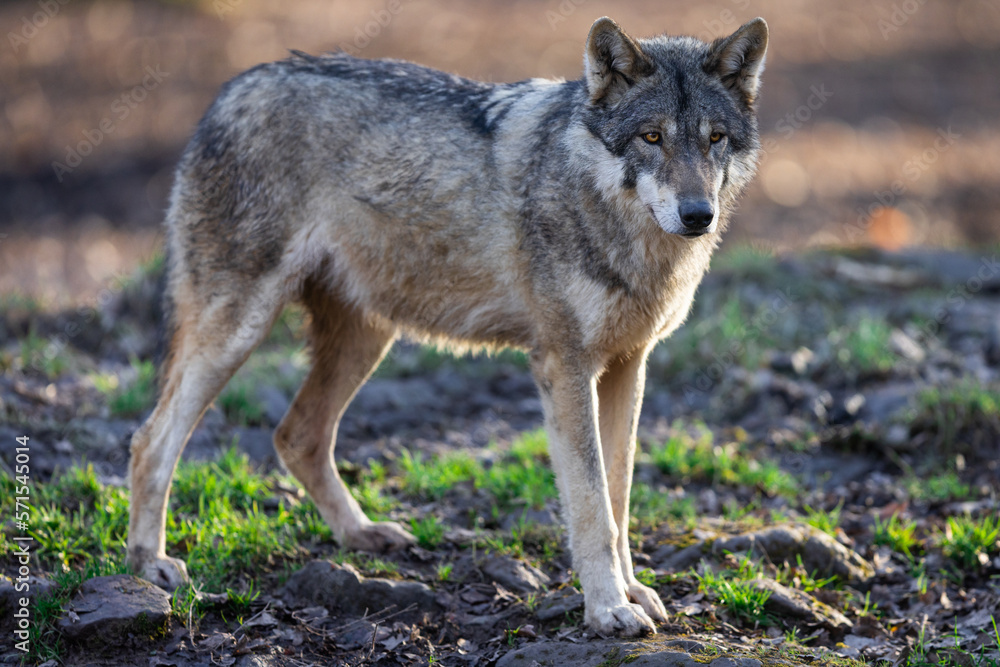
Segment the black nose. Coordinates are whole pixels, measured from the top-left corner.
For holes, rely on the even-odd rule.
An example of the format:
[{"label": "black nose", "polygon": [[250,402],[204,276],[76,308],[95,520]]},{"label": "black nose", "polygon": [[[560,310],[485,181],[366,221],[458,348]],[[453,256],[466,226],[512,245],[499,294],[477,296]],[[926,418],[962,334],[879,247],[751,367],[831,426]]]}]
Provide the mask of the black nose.
[{"label": "black nose", "polygon": [[685,227],[693,231],[698,231],[703,230],[711,224],[714,218],[714,212],[712,207],[708,201],[702,200],[688,200],[682,202],[679,207],[680,218]]}]

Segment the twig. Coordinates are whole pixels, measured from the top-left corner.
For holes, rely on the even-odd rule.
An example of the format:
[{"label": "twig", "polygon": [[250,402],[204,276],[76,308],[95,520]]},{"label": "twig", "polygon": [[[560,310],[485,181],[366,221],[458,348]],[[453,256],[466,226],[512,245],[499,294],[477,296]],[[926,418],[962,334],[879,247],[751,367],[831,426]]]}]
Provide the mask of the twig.
[{"label": "twig", "polygon": [[271,602],[267,602],[264,608],[245,621],[232,633],[235,640],[236,633],[243,631],[245,625],[250,622],[259,617],[266,612],[269,608]]},{"label": "twig", "polygon": [[390,614],[383,615],[389,610],[394,608],[395,604],[373,615],[352,621],[336,628],[332,628],[327,632],[341,632],[359,623],[366,621],[372,622],[372,619],[376,619],[375,623],[380,623],[388,619],[413,610],[417,607],[416,603],[411,603],[411,605]]},{"label": "twig", "polygon": [[368,654],[366,657],[366,660],[370,660],[372,655],[374,654],[376,638],[377,633],[379,626],[379,622],[376,622],[372,632],[371,643]]},{"label": "twig", "polygon": [[194,599],[189,606],[188,615],[188,623],[187,625],[188,633],[191,643],[192,649],[197,651],[194,629],[193,628],[193,609],[201,592],[192,582],[191,587],[194,593]]}]

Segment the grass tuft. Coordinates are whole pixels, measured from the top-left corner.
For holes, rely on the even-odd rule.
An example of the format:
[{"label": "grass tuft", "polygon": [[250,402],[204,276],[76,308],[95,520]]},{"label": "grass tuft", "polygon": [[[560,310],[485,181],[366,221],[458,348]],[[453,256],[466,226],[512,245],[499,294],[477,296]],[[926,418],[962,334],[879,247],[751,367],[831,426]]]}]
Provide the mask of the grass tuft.
[{"label": "grass tuft", "polygon": [[697,435],[689,435],[679,422],[674,424],[675,434],[664,443],[653,447],[649,454],[651,461],[664,473],[681,481],[700,481],[714,484],[740,485],[755,488],[769,495],[793,495],[799,486],[795,479],[770,460],[759,461],[741,452],[739,444],[732,442],[721,445],[714,444],[712,434],[703,424],[696,424]]},{"label": "grass tuft", "polygon": [[912,522],[904,522],[898,514],[894,514],[884,523],[876,514],[875,521],[873,542],[877,545],[885,545],[902,554],[912,561],[923,552],[923,545],[920,539],[916,537],[916,524]]},{"label": "grass tuft", "polygon": [[412,534],[416,537],[419,545],[424,548],[431,550],[436,549],[443,539],[445,528],[437,517],[432,515],[428,515],[421,519],[411,519],[410,524]]},{"label": "grass tuft", "polygon": [[977,520],[967,516],[949,517],[940,542],[944,554],[966,570],[975,572],[989,563],[990,556],[1000,551],[1000,517],[984,516]]},{"label": "grass tuft", "polygon": [[889,343],[892,331],[891,327],[882,320],[864,315],[853,325],[831,334],[831,338],[838,360],[845,369],[862,374],[883,373],[893,368],[896,358],[890,350]]},{"label": "grass tuft", "polygon": [[720,603],[735,617],[745,623],[755,625],[769,625],[773,619],[765,610],[765,605],[771,595],[770,591],[758,587],[753,583],[760,575],[760,569],[747,556],[738,561],[735,568],[726,568],[716,572],[707,566],[702,574],[694,573],[699,582],[699,590]]}]

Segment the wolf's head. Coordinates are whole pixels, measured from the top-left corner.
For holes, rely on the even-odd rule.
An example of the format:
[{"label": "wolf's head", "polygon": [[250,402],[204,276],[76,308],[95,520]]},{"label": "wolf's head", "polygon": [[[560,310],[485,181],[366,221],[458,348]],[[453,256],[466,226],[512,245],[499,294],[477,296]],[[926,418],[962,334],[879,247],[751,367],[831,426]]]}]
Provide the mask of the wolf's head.
[{"label": "wolf's head", "polygon": [[594,159],[589,167],[604,193],[634,215],[647,220],[651,217],[665,232],[693,237],[716,231],[754,173],[759,145],[755,105],[768,39],[767,25],[761,17],[748,22],[731,35],[708,44],[689,37],[658,37],[634,41],[610,18],[602,18],[594,23],[588,38],[584,61],[584,82],[589,98],[582,117],[589,133],[601,143],[588,152]]}]

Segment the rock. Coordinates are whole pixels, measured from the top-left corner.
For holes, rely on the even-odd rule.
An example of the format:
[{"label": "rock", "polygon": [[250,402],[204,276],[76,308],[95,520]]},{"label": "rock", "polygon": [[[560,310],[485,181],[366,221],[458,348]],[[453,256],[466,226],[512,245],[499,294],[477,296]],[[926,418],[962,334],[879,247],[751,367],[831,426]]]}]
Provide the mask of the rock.
[{"label": "rock", "polygon": [[256,397],[263,410],[264,416],[267,423],[273,427],[278,425],[284,416],[290,406],[290,401],[286,395],[282,391],[275,387],[270,385],[261,385],[256,392]]},{"label": "rock", "polygon": [[286,658],[278,648],[270,647],[265,653],[251,653],[240,657],[237,661],[235,667],[277,667],[288,664]]},{"label": "rock", "polygon": [[571,587],[565,587],[546,596],[541,600],[535,612],[536,617],[540,620],[545,621],[562,618],[568,613],[579,610],[584,609],[584,596]]},{"label": "rock", "polygon": [[247,628],[252,628],[267,629],[278,625],[279,623],[277,619],[270,613],[264,610],[262,613],[253,617],[245,622],[242,627]]},{"label": "rock", "polygon": [[476,531],[460,527],[448,530],[444,534],[443,539],[448,542],[460,547],[470,545],[474,543],[479,539],[479,535]]},{"label": "rock", "polygon": [[644,641],[596,640],[583,643],[558,642],[544,640],[527,644],[502,656],[496,663],[496,667],[528,667],[532,665],[554,666],[571,665],[575,667],[601,667],[609,665],[624,665],[648,667],[702,667],[707,664],[713,667],[761,667],[761,662],[753,658],[736,656],[723,656],[709,660],[707,655],[700,654],[695,658],[676,641],[670,641],[660,637],[654,637]]},{"label": "rock", "polygon": [[346,650],[356,650],[364,646],[370,645],[377,627],[376,624],[365,620],[359,620],[337,635],[335,639],[338,646]]},{"label": "rock", "polygon": [[968,289],[971,284],[979,284],[979,290],[990,292],[1000,291],[1000,274],[993,267],[996,257],[980,257],[961,251],[932,248],[913,248],[896,253],[895,258],[919,269],[934,282],[942,286],[963,286]]},{"label": "rock", "polygon": [[920,272],[907,269],[898,269],[888,266],[873,264],[863,263],[844,257],[839,257],[834,260],[834,268],[836,276],[849,282],[869,287],[873,286],[903,288],[912,288],[925,280],[924,275]]},{"label": "rock", "polygon": [[889,343],[890,350],[909,361],[917,363],[924,361],[926,354],[922,347],[912,338],[900,329],[894,329],[891,331]]},{"label": "rock", "polygon": [[784,617],[802,620],[809,624],[820,625],[829,630],[833,631],[845,632],[853,626],[850,620],[840,612],[835,609],[816,600],[804,592],[789,588],[771,579],[756,579],[752,584],[757,588],[772,593],[765,604],[765,609],[772,614]]},{"label": "rock", "polygon": [[802,558],[802,565],[808,571],[816,571],[822,576],[837,575],[844,582],[857,587],[867,587],[875,573],[871,564],[827,534],[810,526],[801,525],[780,525],[732,537],[720,538],[711,543],[710,552],[718,557],[728,552],[752,552],[768,557],[772,562],[795,561],[797,556]]},{"label": "rock", "polygon": [[314,560],[290,577],[280,593],[284,598],[307,604],[322,605],[334,613],[353,615],[373,614],[389,608],[400,611],[414,605],[417,612],[426,612],[436,609],[435,595],[429,587],[420,582],[394,581],[377,578],[365,578],[351,565],[340,565],[324,560]]},{"label": "rock", "polygon": [[[0,575],[0,628],[5,632],[9,629],[13,629],[15,619],[13,615],[20,606],[20,599],[26,597],[33,601],[50,593],[55,585],[47,579],[30,574],[24,581],[15,581],[5,575]],[[18,590],[16,586],[27,584],[27,590]],[[30,602],[28,606],[33,606]]]},{"label": "rock", "polygon": [[888,429],[884,438],[885,444],[895,450],[906,449],[912,443],[909,434],[909,426],[901,424],[893,424]]},{"label": "rock", "polygon": [[236,444],[240,450],[246,452],[251,461],[257,464],[276,465],[278,460],[273,444],[273,435],[271,429],[259,428],[249,428],[239,427],[232,430],[236,440]]},{"label": "rock", "polygon": [[559,518],[556,513],[546,507],[539,510],[528,508],[518,512],[511,512],[506,515],[501,525],[502,530],[508,531],[518,527],[523,524],[534,524],[544,526],[557,525],[560,523]]},{"label": "rock", "polygon": [[664,646],[673,648],[677,648],[689,653],[703,653],[708,650],[708,646],[700,642],[688,639],[676,639],[665,642]]},{"label": "rock", "polygon": [[664,545],[672,548],[662,548],[663,553],[660,558],[656,557],[662,552],[653,553],[652,557],[653,561],[661,568],[671,572],[683,572],[699,562],[704,556],[706,551],[704,541],[699,541],[682,549],[678,549],[672,545]]},{"label": "rock", "polygon": [[91,579],[83,583],[77,595],[69,603],[66,613],[58,622],[58,626],[66,638],[98,641],[103,643],[130,633],[148,634],[151,628],[158,628],[165,623],[171,611],[170,596],[166,591],[148,582],[131,575],[113,575]]},{"label": "rock", "polygon": [[507,556],[494,556],[487,559],[481,566],[483,573],[488,577],[511,591],[522,593],[532,593],[547,590],[551,581],[548,576],[536,568],[523,562]]}]

